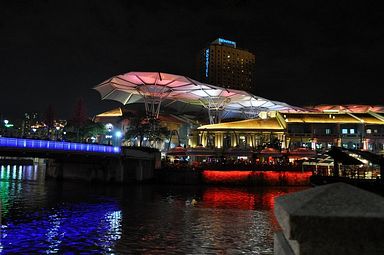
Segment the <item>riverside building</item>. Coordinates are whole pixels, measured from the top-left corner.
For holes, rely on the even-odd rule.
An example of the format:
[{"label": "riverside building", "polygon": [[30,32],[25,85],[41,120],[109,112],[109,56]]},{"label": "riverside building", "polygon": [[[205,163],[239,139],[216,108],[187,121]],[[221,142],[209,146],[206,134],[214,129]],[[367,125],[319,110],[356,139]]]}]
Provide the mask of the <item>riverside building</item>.
[{"label": "riverside building", "polygon": [[[352,107],[348,110],[331,110],[311,109],[316,111],[290,113],[282,112],[262,112],[259,119],[252,119],[208,125],[203,125],[197,129],[196,139],[195,143],[207,146],[211,146],[224,149],[232,147],[255,148],[269,146],[273,145],[282,149],[296,149],[302,147],[319,151],[324,151],[329,149],[333,146],[342,147],[348,149],[361,149],[379,153],[384,153],[384,112],[382,107],[376,107],[376,113],[373,108],[362,106],[360,108]],[[361,111],[362,107],[368,110]]]}]

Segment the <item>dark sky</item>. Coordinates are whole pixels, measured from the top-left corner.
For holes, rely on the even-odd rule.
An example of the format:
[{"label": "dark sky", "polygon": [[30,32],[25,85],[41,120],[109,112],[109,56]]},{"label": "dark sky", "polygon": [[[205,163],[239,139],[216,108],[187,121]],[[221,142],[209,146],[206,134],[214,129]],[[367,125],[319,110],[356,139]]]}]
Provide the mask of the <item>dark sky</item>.
[{"label": "dark sky", "polygon": [[195,77],[195,57],[199,50],[219,36],[237,42],[238,47],[248,49],[256,55],[256,65],[255,78],[257,95],[299,106],[329,103],[341,103],[384,104],[383,73],[384,44],[382,19],[384,15],[383,9],[371,2],[360,1],[356,6],[349,1],[227,1],[192,1],[177,4],[173,1],[51,1],[9,1],[0,2],[0,76],[1,92],[0,111],[4,117],[21,117],[24,111],[45,112],[51,103],[59,116],[65,118],[71,117],[76,99],[83,96],[90,116],[119,104],[109,101],[101,101],[98,93],[91,88],[112,76],[132,71],[159,71]]}]

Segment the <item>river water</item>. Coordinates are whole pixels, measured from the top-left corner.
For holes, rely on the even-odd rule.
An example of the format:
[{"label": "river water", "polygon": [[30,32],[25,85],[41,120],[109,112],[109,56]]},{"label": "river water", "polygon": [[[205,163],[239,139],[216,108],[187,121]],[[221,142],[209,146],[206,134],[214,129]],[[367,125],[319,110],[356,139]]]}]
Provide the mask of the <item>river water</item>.
[{"label": "river water", "polygon": [[44,168],[36,166],[1,166],[0,175],[1,226],[0,241],[0,254],[25,254],[273,254],[273,234],[278,228],[273,212],[273,200],[277,196],[304,188],[282,187],[242,188],[195,186],[143,185],[115,185],[46,181],[44,175]]}]

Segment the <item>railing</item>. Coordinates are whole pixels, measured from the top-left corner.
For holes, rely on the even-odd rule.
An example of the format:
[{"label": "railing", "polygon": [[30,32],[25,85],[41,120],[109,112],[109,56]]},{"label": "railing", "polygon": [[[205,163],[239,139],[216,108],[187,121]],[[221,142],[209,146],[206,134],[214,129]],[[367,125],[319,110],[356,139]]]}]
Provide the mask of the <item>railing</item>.
[{"label": "railing", "polygon": [[10,138],[0,137],[0,147],[16,148],[23,149],[21,148],[28,149],[42,149],[49,150],[70,151],[87,152],[100,153],[104,153],[119,154],[121,151],[120,147],[116,147],[103,145],[78,143],[68,142],[55,141],[43,140],[23,139],[17,138]]},{"label": "railing", "polygon": [[314,135],[311,133],[288,133],[288,136],[291,137],[311,137]]},{"label": "railing", "polygon": [[341,138],[361,138],[361,134],[341,134]]},{"label": "railing", "polygon": [[365,134],[365,137],[368,138],[384,138],[384,134],[380,133],[372,133],[370,134]]}]

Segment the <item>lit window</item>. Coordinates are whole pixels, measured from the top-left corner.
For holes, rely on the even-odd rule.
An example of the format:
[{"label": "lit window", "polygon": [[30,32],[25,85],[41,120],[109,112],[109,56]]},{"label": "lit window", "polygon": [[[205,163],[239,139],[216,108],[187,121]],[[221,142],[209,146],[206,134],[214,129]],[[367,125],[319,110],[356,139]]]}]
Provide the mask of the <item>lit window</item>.
[{"label": "lit window", "polygon": [[372,132],[372,130],[371,129],[367,129],[366,132],[367,134],[371,134]]},{"label": "lit window", "polygon": [[350,134],[355,134],[355,129],[350,129]]},{"label": "lit window", "polygon": [[325,133],[327,134],[331,134],[331,129],[327,128],[326,130],[325,128]]},{"label": "lit window", "polygon": [[348,129],[342,129],[342,134],[348,134]]}]

